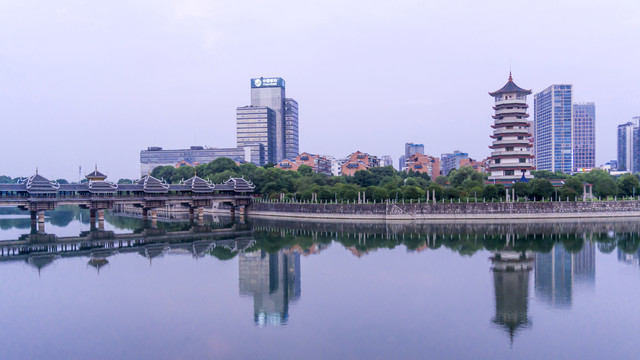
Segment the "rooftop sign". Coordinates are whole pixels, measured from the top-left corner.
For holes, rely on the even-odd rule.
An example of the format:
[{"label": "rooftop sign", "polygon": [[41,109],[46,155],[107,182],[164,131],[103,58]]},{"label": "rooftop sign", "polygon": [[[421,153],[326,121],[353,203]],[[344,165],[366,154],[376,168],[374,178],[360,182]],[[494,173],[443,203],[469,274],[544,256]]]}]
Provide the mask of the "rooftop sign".
[{"label": "rooftop sign", "polygon": [[260,77],[262,78],[252,78],[251,81],[251,87],[253,88],[272,87],[280,87],[284,88],[285,87],[285,83],[284,79],[280,78],[264,78]]}]

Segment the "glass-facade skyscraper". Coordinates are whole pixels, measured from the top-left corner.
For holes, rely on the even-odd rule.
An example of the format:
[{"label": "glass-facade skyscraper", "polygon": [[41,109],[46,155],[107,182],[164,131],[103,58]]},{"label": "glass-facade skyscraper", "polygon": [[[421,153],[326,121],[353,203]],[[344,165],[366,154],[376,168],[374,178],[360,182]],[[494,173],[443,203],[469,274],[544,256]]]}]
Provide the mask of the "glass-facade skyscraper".
[{"label": "glass-facade skyscraper", "polygon": [[[273,110],[275,114],[275,157],[274,164],[295,152],[294,159],[298,154],[298,104],[294,99],[285,99],[285,83],[284,79],[278,77],[272,78],[251,78],[251,106],[264,106]],[[287,125],[287,109],[289,109],[289,122]],[[286,135],[289,130],[289,136]],[[289,147],[289,153],[286,152]]]},{"label": "glass-facade skyscraper", "polygon": [[265,106],[243,106],[236,109],[237,133],[237,144],[238,148],[243,148],[250,153],[250,161],[258,166],[262,166],[269,162],[276,163],[276,156],[275,152],[276,146],[276,127],[275,129],[276,116],[275,112],[270,108]]},{"label": "glass-facade skyscraper", "polygon": [[296,158],[299,154],[299,139],[298,116],[298,102],[290,98],[285,98],[284,105],[285,133],[284,131],[285,153],[284,157],[291,160]]},{"label": "glass-facade skyscraper", "polygon": [[632,122],[628,122],[624,124],[618,125],[617,132],[617,151],[618,155],[617,166],[617,170],[622,171],[636,172],[640,171],[640,130],[639,126],[640,117],[634,117]]},{"label": "glass-facade skyscraper", "polygon": [[573,161],[573,120],[572,85],[566,84],[553,85],[534,95],[534,124],[533,128],[535,164],[537,170],[559,171],[570,173],[574,170]]},{"label": "glass-facade skyscraper", "polygon": [[593,102],[587,103],[577,103],[573,105],[574,133],[573,131],[574,140],[573,138],[574,148],[573,152],[574,158],[574,171],[581,169],[591,169],[595,167],[595,154],[596,150],[595,137],[595,106]]}]

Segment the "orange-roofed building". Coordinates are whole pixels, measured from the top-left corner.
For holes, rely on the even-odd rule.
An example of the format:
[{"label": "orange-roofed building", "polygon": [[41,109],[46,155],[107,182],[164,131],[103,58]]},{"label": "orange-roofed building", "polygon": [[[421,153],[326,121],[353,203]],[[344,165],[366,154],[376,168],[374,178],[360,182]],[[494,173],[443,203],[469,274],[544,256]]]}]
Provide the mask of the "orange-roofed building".
[{"label": "orange-roofed building", "polygon": [[475,170],[479,172],[484,173],[486,172],[486,166],[484,161],[476,161],[472,159],[466,158],[468,159],[461,159],[460,162],[460,167],[464,167],[469,166],[473,168]]},{"label": "orange-roofed building", "polygon": [[357,152],[352,153],[342,165],[341,170],[341,174],[345,176],[353,176],[356,171],[362,170],[366,170],[373,167],[379,167],[380,163],[379,159],[376,157],[360,151],[355,151]]},{"label": "orange-roofed building", "polygon": [[290,170],[297,171],[300,165],[296,164],[296,162],[288,159],[284,159],[279,162],[279,163],[275,165],[275,167],[284,170]]},{"label": "orange-roofed building", "polygon": [[420,173],[426,173],[433,179],[434,179],[441,175],[440,164],[440,159],[432,156],[417,153],[407,158],[405,163],[406,171],[412,170],[412,171]]}]

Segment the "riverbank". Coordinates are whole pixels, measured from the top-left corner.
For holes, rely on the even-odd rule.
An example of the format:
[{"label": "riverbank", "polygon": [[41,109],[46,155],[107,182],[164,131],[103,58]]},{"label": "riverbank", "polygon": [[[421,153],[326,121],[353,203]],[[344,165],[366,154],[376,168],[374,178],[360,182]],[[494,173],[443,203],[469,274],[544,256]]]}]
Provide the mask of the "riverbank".
[{"label": "riverbank", "polygon": [[269,203],[257,202],[248,207],[247,214],[252,217],[324,219],[391,220],[431,221],[436,220],[488,220],[533,219],[559,219],[640,217],[640,201],[634,200],[626,201],[579,201],[557,202],[521,202],[467,203],[409,204],[315,204],[291,203]]}]

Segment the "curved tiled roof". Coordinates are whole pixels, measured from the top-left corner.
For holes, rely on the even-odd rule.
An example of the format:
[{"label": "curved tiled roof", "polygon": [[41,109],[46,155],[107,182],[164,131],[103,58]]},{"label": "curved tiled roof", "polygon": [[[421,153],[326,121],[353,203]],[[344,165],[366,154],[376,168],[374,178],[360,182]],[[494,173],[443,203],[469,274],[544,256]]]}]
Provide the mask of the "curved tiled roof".
[{"label": "curved tiled roof", "polygon": [[86,183],[87,187],[91,193],[113,193],[117,190],[118,186],[117,184],[109,182],[102,180],[103,181],[97,180],[99,181],[90,180],[90,181]]},{"label": "curved tiled roof", "polygon": [[493,96],[504,93],[517,93],[530,94],[533,92],[530,90],[528,90],[521,88],[514,83],[512,78],[511,73],[510,73],[508,82],[500,89],[496,91],[488,93],[492,96]]},{"label": "curved tiled roof", "polygon": [[168,193],[169,185],[164,180],[160,180],[150,175],[147,175],[141,179],[137,181],[137,184],[143,186],[143,191],[146,193]]},{"label": "curved tiled roof", "polygon": [[85,176],[86,179],[91,180],[104,180],[108,177],[107,176],[98,171],[96,165],[96,167],[93,172],[90,173]]},{"label": "curved tiled roof", "polygon": [[25,186],[26,190],[30,193],[56,193],[60,186],[56,181],[51,181],[38,174],[36,171],[36,174],[32,176],[21,181]]},{"label": "curved tiled roof", "polygon": [[192,192],[197,193],[209,193],[214,191],[215,185],[208,181],[201,178],[197,176],[194,176],[189,179],[182,181],[180,185],[186,185]]},{"label": "curved tiled roof", "polygon": [[255,187],[252,183],[248,181],[243,178],[231,178],[224,183],[224,184],[232,187],[234,191],[239,192],[252,192]]}]

